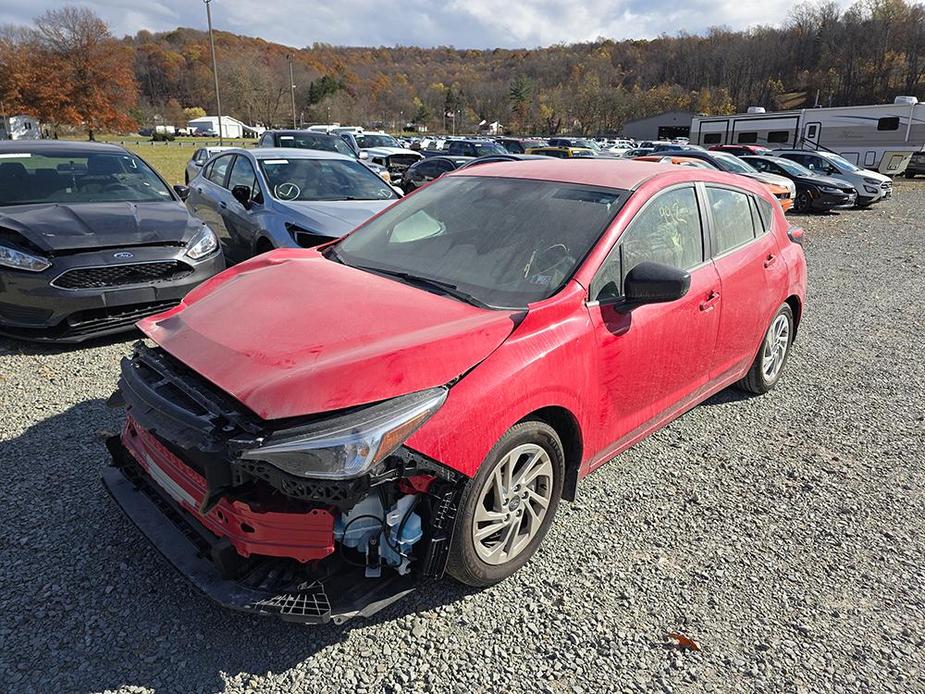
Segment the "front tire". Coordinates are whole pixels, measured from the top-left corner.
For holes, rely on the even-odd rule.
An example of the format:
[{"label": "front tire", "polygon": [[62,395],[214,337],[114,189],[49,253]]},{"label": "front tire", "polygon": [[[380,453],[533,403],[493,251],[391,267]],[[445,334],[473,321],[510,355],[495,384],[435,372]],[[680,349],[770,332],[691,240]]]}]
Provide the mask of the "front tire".
[{"label": "front tire", "polygon": [[447,566],[448,573],[459,581],[470,586],[485,587],[500,582],[520,569],[536,551],[551,524],[561,496],[565,472],[564,452],[560,438],[552,427],[541,421],[531,420],[519,423],[506,432],[490,451],[475,477],[469,481],[463,493]]},{"label": "front tire", "polygon": [[771,390],[780,379],[792,345],[795,329],[793,313],[788,303],[783,303],[772,320],[753,363],[745,377],[735,385],[739,389],[756,394],[764,394]]},{"label": "front tire", "polygon": [[807,191],[801,191],[797,196],[794,202],[794,210],[799,213],[807,213],[811,211],[812,207],[811,200]]}]

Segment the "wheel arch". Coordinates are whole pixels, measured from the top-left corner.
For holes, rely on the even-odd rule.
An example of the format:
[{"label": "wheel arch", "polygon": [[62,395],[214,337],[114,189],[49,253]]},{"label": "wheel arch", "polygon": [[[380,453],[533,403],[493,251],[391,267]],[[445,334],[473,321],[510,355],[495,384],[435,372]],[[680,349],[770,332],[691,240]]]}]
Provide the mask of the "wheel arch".
[{"label": "wheel arch", "polygon": [[802,301],[797,295],[793,294],[788,296],[785,302],[790,306],[794,319],[794,337],[795,337],[800,324],[802,312]]},{"label": "wheel arch", "polygon": [[583,444],[580,427],[574,414],[564,407],[558,406],[548,406],[533,411],[518,421],[538,420],[543,421],[554,429],[562,442],[565,458],[566,475],[563,486],[562,497],[569,501],[574,501],[576,494],[583,453]]}]

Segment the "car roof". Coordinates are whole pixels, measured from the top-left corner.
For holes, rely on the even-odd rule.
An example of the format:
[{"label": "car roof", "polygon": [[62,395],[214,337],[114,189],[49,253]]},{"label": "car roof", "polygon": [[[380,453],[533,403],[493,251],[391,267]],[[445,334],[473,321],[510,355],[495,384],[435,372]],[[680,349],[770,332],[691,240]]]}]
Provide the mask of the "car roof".
[{"label": "car roof", "polygon": [[261,160],[270,159],[278,159],[282,158],[293,159],[299,158],[304,159],[336,159],[348,161],[355,161],[357,160],[353,157],[329,151],[303,148],[284,148],[280,147],[268,148],[257,148],[247,149],[237,148],[232,151],[240,153],[250,153],[256,158]]},{"label": "car roof", "polygon": [[32,152],[40,152],[44,150],[60,150],[65,149],[75,151],[84,151],[88,153],[97,152],[114,152],[123,153],[128,152],[123,147],[109,143],[54,140],[12,140],[8,141],[0,141],[0,150],[12,150],[25,153]]},{"label": "car roof", "polygon": [[454,176],[488,176],[539,180],[600,186],[628,190],[632,190],[651,178],[660,174],[676,171],[682,168],[671,164],[653,163],[614,159],[596,159],[592,158],[569,160],[544,157],[540,160],[495,162],[491,167],[477,166],[464,168],[447,175]]}]

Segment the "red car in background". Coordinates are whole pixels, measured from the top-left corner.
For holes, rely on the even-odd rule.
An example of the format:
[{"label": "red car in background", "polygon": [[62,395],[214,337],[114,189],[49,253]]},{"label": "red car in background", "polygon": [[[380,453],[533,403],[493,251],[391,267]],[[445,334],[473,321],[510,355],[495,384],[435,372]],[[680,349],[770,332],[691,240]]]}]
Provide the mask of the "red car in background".
[{"label": "red car in background", "polygon": [[726,152],[738,156],[761,155],[769,155],[773,151],[767,147],[759,145],[731,144],[721,144],[709,147],[709,151],[717,151]]},{"label": "red car in background", "polygon": [[127,409],[126,428],[108,442],[115,463],[104,479],[114,498],[153,543],[200,588],[226,606],[303,622],[340,621],[377,610],[445,571],[468,585],[487,586],[508,577],[529,560],[547,532],[561,498],[574,499],[579,478],[727,385],[762,394],[778,383],[802,314],[807,275],[800,230],[790,226],[764,184],[739,176],[698,168],[615,160],[563,161],[549,159],[489,164],[451,173],[396,203],[344,238],[319,249],[282,249],[239,264],[191,292],[179,307],[139,323],[156,347],[139,346],[125,362],[114,403]]}]

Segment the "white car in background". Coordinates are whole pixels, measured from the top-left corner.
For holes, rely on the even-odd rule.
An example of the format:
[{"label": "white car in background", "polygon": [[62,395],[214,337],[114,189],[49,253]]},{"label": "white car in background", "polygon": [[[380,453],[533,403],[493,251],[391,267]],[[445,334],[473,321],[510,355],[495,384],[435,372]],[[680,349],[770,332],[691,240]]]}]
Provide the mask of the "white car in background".
[{"label": "white car in background", "polygon": [[365,132],[355,137],[362,156],[370,162],[386,167],[390,175],[390,179],[393,185],[400,185],[406,170],[424,156],[420,153],[404,147],[395,137],[383,132]]}]

